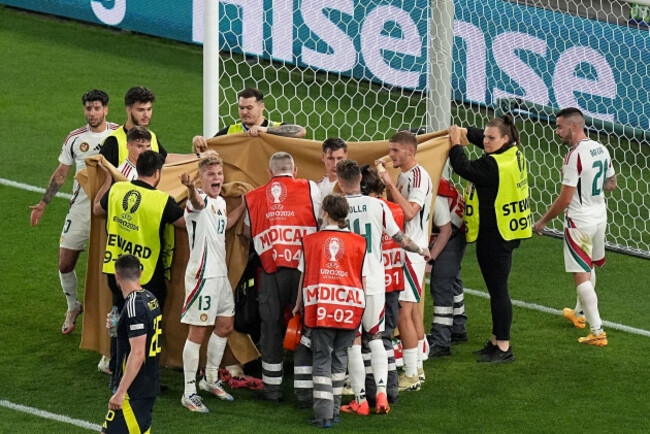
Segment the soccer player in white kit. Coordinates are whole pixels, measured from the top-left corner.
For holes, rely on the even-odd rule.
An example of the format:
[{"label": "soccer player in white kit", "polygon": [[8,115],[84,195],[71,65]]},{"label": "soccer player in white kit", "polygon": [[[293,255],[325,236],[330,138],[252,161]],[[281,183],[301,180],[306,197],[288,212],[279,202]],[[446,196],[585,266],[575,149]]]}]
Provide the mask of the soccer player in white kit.
[{"label": "soccer player in white kit", "polygon": [[564,212],[565,216],[564,229],[564,254],[565,270],[573,274],[577,292],[577,300],[575,309],[565,308],[562,314],[579,328],[585,328],[585,316],[590,328],[589,336],[579,338],[579,342],[603,347],[608,344],[607,335],[603,330],[598,308],[598,301],[595,289],[596,279],[594,265],[603,266],[605,261],[605,236],[607,224],[607,207],[604,195],[604,191],[613,191],[616,187],[616,175],[612,165],[612,159],[607,149],[601,144],[587,137],[584,130],[585,126],[584,116],[578,108],[565,108],[556,115],[556,132],[563,144],[571,146],[571,150],[566,154],[562,169],[562,187],[559,195],[550,208],[533,226],[533,230],[540,235],[547,222]]},{"label": "soccer player in white kit", "polygon": [[[415,158],[417,150],[417,138],[409,131],[400,131],[389,138],[389,155],[395,168],[401,169],[396,185],[387,171],[380,171],[380,175],[386,186],[388,199],[402,207],[404,214],[406,235],[419,245],[428,245],[430,220],[430,212],[433,196],[432,182],[429,175],[423,167],[418,164]],[[405,371],[399,378],[399,391],[420,390],[420,381],[424,380],[422,361],[428,357],[428,344],[425,337],[422,315],[418,305],[421,299],[426,263],[425,259],[418,255],[407,253],[405,268],[405,290],[400,293],[400,303],[401,307],[398,320],[398,326],[403,347],[403,356]],[[383,165],[382,160],[376,160],[376,165]]]},{"label": "soccer player in white kit", "polygon": [[347,153],[347,145],[341,138],[327,138],[322,145],[322,156],[321,158],[325,166],[326,174],[321,180],[317,181],[317,185],[322,197],[332,193],[337,183],[336,167],[337,163],[348,158]]},{"label": "soccer player in white kit", "polygon": [[199,162],[199,177],[201,184],[201,190],[197,190],[194,184],[195,180],[185,173],[181,175],[181,182],[188,188],[188,199],[185,212],[186,227],[190,246],[190,256],[186,270],[185,282],[186,294],[181,316],[181,322],[189,325],[189,331],[183,352],[183,364],[185,384],[181,403],[191,411],[205,413],[209,411],[196,391],[196,377],[199,361],[199,351],[206,337],[210,334],[207,349],[207,360],[204,378],[199,381],[199,388],[209,392],[223,400],[233,401],[232,396],[224,391],[218,376],[218,371],[228,338],[233,328],[234,308],[234,301],[226,264],[225,234],[228,229],[235,224],[244,211],[244,201],[228,214],[225,200],[219,196],[224,182],[223,163],[217,156],[207,156]]},{"label": "soccer player in white kit", "polygon": [[[59,165],[52,175],[47,189],[42,199],[38,204],[31,206],[31,226],[37,226],[44,212],[45,208],[54,197],[65,181],[73,164],[77,165],[75,173],[85,169],[85,158],[97,155],[104,139],[118,128],[117,124],[107,122],[109,96],[102,90],[92,90],[81,96],[87,125],[70,132],[64,142],[59,158]],[[77,317],[83,312],[83,307],[77,298],[77,278],[74,270],[80,253],[84,250],[90,231],[90,202],[85,192],[75,179],[73,186],[73,196],[70,202],[70,207],[64,223],[60,239],[59,264],[59,275],[61,284],[68,306],[62,329],[62,334],[69,334],[74,330]]]},{"label": "soccer player in white kit", "polygon": [[[354,160],[343,160],[337,164],[337,176],[339,186],[349,204],[348,222],[352,231],[365,237],[367,241],[368,274],[366,278],[366,305],[362,320],[363,337],[371,352],[371,363],[376,385],[376,412],[380,414],[390,411],[386,391],[388,371],[388,360],[382,337],[384,326],[385,296],[385,274],[382,247],[382,235],[385,231],[398,245],[406,250],[428,258],[429,251],[425,243],[417,244],[401,232],[387,205],[379,199],[361,194],[361,171],[359,165]],[[355,344],[348,350],[350,382],[355,395],[355,400],[340,410],[362,414],[368,414],[368,406],[364,392],[365,370],[361,350],[361,335],[355,339]]]}]

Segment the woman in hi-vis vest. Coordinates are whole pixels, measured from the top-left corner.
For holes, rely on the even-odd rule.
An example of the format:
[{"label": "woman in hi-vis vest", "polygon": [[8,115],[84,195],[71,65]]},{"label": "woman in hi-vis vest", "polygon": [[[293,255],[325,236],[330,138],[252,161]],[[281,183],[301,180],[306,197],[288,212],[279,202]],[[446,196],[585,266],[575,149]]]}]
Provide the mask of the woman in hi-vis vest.
[{"label": "woman in hi-vis vest", "polygon": [[[521,240],[532,236],[532,224],[529,206],[529,193],[527,175],[527,164],[523,154],[519,149],[519,134],[511,116],[507,115],[501,118],[496,118],[488,123],[486,129],[450,127],[448,131],[452,145],[449,155],[451,165],[454,171],[469,182],[465,190],[465,220],[467,242],[476,242],[476,256],[490,296],[492,323],[492,336],[486,342],[483,348],[473,353],[479,356],[478,362],[491,363],[510,362],[516,360],[510,345],[510,332],[512,320],[512,305],[508,290],[508,279],[511,268],[513,250],[519,246]],[[460,144],[463,131],[471,143],[484,149],[485,153],[477,160],[469,160]]]}]

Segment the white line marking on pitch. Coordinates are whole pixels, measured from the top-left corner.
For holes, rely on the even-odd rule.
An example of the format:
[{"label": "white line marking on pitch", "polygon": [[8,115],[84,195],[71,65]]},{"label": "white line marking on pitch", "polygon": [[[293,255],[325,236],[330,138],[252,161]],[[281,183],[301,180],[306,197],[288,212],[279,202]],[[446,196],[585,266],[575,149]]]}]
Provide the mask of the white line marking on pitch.
[{"label": "white line marking on pitch", "polygon": [[[533,303],[529,303],[517,300],[512,300],[512,304],[517,306],[552,314],[560,316],[563,316],[562,311],[557,309],[551,308]],[[650,337],[650,331],[636,328],[613,322],[603,320],[602,324],[607,327],[643,336]],[[466,293],[484,298],[489,299],[489,294],[485,292],[475,290],[467,288],[463,288]]]},{"label": "white line marking on pitch", "polygon": [[35,408],[17,404],[4,400],[0,400],[0,406],[30,414],[44,418],[66,423],[97,432],[103,428],[100,425],[62,415],[56,414]]},{"label": "white line marking on pitch", "polygon": [[[46,189],[18,182],[3,178],[0,178],[0,184],[1,184],[21,189],[36,192],[45,193]],[[56,197],[64,198],[69,200],[72,199],[72,195],[67,193],[62,193],[60,192],[56,194]]]}]

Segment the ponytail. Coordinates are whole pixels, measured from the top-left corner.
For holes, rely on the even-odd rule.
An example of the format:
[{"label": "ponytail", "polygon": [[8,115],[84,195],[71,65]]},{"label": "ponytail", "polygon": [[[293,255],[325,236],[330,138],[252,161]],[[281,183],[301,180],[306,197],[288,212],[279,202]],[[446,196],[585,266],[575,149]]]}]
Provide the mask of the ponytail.
[{"label": "ponytail", "polygon": [[519,133],[514,121],[514,119],[511,114],[506,114],[501,117],[492,119],[487,125],[489,127],[494,127],[498,128],[502,136],[508,136],[510,140],[507,146],[508,147],[520,145]]}]

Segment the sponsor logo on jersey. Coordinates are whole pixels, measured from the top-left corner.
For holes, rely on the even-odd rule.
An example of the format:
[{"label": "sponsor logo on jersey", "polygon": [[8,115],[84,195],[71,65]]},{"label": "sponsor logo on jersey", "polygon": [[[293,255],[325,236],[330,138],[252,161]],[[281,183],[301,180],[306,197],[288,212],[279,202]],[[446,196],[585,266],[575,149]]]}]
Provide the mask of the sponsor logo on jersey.
[{"label": "sponsor logo on jersey", "polygon": [[124,197],[122,204],[123,210],[128,212],[132,214],[137,210],[140,204],[141,200],[141,193],[135,190],[130,190]]},{"label": "sponsor logo on jersey", "polygon": [[80,151],[85,153],[86,152],[89,150],[89,144],[86,142],[82,142],[79,147]]}]

